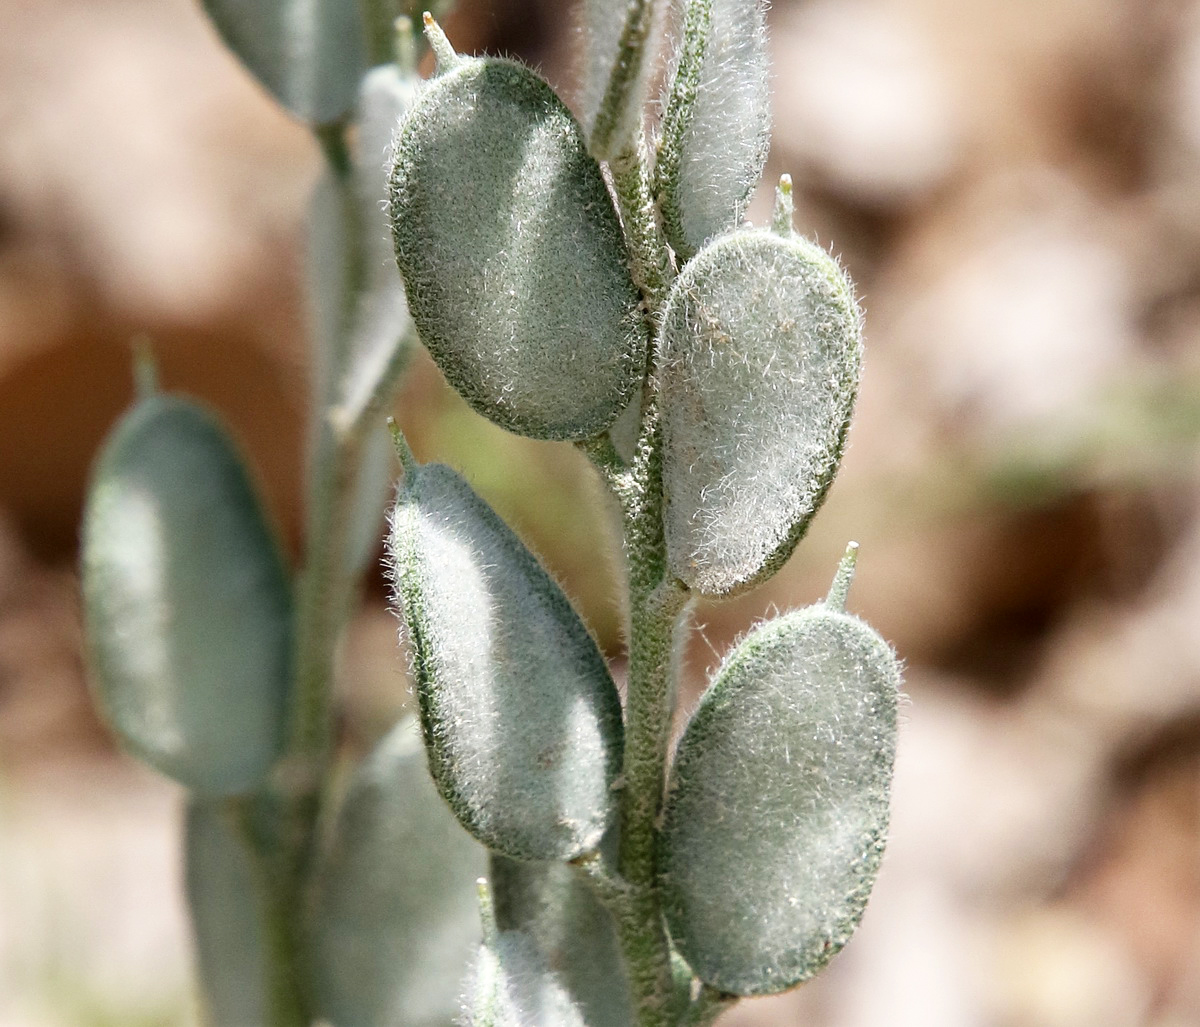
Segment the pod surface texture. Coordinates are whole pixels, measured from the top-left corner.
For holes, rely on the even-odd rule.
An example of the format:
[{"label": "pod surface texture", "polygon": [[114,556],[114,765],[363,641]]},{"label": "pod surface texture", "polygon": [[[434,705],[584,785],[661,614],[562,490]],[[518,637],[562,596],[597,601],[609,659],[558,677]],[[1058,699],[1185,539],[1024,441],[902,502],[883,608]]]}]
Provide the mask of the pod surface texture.
[{"label": "pod surface texture", "polygon": [[97,461],[83,526],[82,557],[85,615],[92,669],[103,709],[125,746],[152,766],[200,793],[219,795],[248,791],[261,781],[284,742],[291,656],[291,605],[288,578],[277,545],[241,459],[221,426],[204,409],[179,397],[157,396],[139,403],[118,425]]},{"label": "pod surface texture", "polygon": [[820,505],[838,467],[857,390],[861,359],[861,317],[848,280],[832,257],[809,241],[755,228],[718,237],[686,265],[672,287],[663,311],[661,404],[663,431],[664,528],[670,569],[697,592],[720,595],[744,590],[769,576],[791,552]]},{"label": "pod surface texture", "polygon": [[444,796],[469,831],[490,848],[518,859],[569,860],[595,847],[615,815],[614,782],[621,764],[622,732],[619,696],[596,644],[556,584],[524,545],[459,475],[442,465],[424,465],[407,473],[393,514],[390,555],[408,638],[431,770]]},{"label": "pod surface texture", "polygon": [[861,620],[817,606],[786,615],[753,631],[728,657],[680,742],[667,801],[660,862],[667,920],[674,943],[703,981],[724,991],[746,995],[780,992],[814,975],[845,943],[860,920],[882,856],[889,813],[889,791],[895,755],[899,668],[890,647]]},{"label": "pod surface texture", "polygon": [[425,86],[397,133],[390,203],[396,255],[418,333],[450,383],[477,411],[512,432],[547,439],[585,438],[610,425],[640,387],[645,356],[645,332],[618,219],[598,164],[586,152],[577,122],[547,84],[527,68],[505,60],[464,58]]}]

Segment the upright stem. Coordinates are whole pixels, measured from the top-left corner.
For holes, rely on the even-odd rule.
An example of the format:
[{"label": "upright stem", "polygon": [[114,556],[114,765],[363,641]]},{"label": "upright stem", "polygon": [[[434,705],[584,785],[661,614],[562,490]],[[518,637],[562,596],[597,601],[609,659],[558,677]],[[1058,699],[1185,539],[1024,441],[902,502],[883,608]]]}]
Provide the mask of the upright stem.
[{"label": "upright stem", "polygon": [[639,1027],[669,1027],[676,1016],[670,949],[663,920],[656,864],[658,822],[663,802],[670,729],[675,700],[672,661],[675,625],[689,597],[686,589],[667,569],[662,517],[662,457],[657,405],[658,356],[655,318],[675,271],[658,222],[650,188],[645,145],[640,141],[609,163],[631,257],[631,272],[641,292],[650,341],[639,444],[631,465],[622,473],[611,455],[592,446],[591,454],[608,472],[611,481],[620,485],[629,580],[631,624],[625,730],[619,874],[627,890],[616,911]]},{"label": "upright stem", "polygon": [[634,146],[621,152],[608,163],[620,208],[632,264],[631,270],[635,282],[641,291],[649,313],[657,311],[674,276],[674,270],[667,245],[657,218],[648,168],[649,162],[644,138],[639,137]]},{"label": "upright stem", "polygon": [[343,126],[320,130],[319,138],[338,190],[345,242],[342,265],[342,301],[329,379],[315,392],[316,419],[306,499],[307,522],[304,554],[296,585],[291,711],[287,749],[270,791],[258,797],[251,817],[257,836],[255,851],[259,872],[260,901],[268,943],[267,992],[271,1027],[307,1027],[314,1017],[307,985],[307,927],[308,889],[323,787],[333,745],[332,683],[336,644],[350,607],[354,587],[347,572],[346,550],[362,456],[363,431],[343,429],[328,417],[334,383],[339,382],[363,274],[359,199]]}]

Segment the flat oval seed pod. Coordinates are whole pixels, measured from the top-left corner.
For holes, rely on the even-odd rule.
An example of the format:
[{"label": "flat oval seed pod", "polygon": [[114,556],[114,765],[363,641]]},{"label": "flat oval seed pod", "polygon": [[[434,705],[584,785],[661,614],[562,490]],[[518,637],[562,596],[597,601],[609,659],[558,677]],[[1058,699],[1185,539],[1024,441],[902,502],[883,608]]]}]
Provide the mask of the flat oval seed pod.
[{"label": "flat oval seed pod", "polygon": [[718,595],[741,591],[771,575],[789,555],[825,496],[839,464],[859,379],[861,356],[861,319],[849,281],[835,261],[815,244],[794,236],[783,237],[764,230],[743,230],[715,239],[686,266],[673,285],[663,311],[661,403],[663,433],[664,527],[670,570],[699,593]]},{"label": "flat oval seed pod", "polygon": [[275,98],[299,118],[317,124],[333,123],[352,109],[359,80],[367,65],[365,29],[359,4],[342,0],[204,0],[204,6],[224,41]]},{"label": "flat oval seed pod", "polygon": [[667,921],[676,947],[704,982],[722,991],[749,996],[783,991],[812,976],[846,943],[861,917],[882,856],[889,811],[889,789],[895,755],[899,665],[889,646],[861,620],[821,605],[792,613],[755,629],[725,661],[681,740],[671,777],[660,858]]},{"label": "flat oval seed pod", "polygon": [[333,833],[331,847],[318,872],[314,938],[314,980],[319,1015],[336,1027],[401,1024],[411,1027],[447,1027],[458,1012],[462,977],[479,944],[480,929],[475,882],[487,869],[487,854],[458,824],[432,783],[416,723],[409,719],[392,729],[354,773]]},{"label": "flat oval seed pod", "polygon": [[708,240],[739,225],[750,197],[761,177],[768,151],[770,127],[769,72],[764,0],[690,0],[685,17],[685,29],[666,107],[655,172],[656,185],[669,243],[684,260],[690,257]]},{"label": "flat oval seed pod", "polygon": [[[356,161],[360,174],[359,184],[363,266],[356,312],[350,330],[337,397],[339,416],[352,423],[363,416],[366,410],[385,401],[392,390],[414,339],[403,286],[394,259],[390,228],[386,214],[387,182],[391,165],[391,144],[395,129],[419,89],[420,80],[391,64],[372,69],[363,79],[359,96],[359,126]],[[345,249],[339,249],[317,269],[337,282],[341,277]],[[345,308],[344,302],[335,307],[335,315]]]},{"label": "flat oval seed pod", "polygon": [[82,579],[88,648],[101,706],[125,746],[156,769],[198,792],[222,796],[249,791],[261,782],[283,746],[290,670],[291,606],[286,570],[246,469],[224,429],[204,410],[180,397],[156,396],[138,403],[107,440],[95,468],[82,528]]},{"label": "flat oval seed pod", "polygon": [[461,477],[443,465],[410,466],[394,510],[389,553],[407,633],[431,770],[442,793],[466,828],[490,848],[518,859],[568,860],[594,849],[616,813],[613,785],[622,759],[622,728],[618,694],[596,644],[561,591],[515,535]]},{"label": "flat oval seed pod", "polygon": [[427,85],[397,133],[390,203],[396,253],[417,331],[450,383],[481,413],[512,432],[544,439],[574,439],[592,436],[613,422],[641,384],[645,349],[644,329],[618,220],[598,164],[586,153],[577,123],[548,85],[530,70],[505,60],[460,58]]}]

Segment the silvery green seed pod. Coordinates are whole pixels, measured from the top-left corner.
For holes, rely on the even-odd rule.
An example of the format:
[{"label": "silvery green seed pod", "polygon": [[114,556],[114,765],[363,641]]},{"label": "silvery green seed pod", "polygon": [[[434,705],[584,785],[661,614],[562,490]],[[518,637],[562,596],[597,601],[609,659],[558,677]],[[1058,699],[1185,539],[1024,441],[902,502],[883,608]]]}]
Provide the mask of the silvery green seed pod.
[{"label": "silvery green seed pod", "polygon": [[660,858],[666,915],[673,942],[701,980],[722,991],[746,995],[778,993],[814,975],[847,942],[862,916],[883,853],[896,741],[899,665],[889,646],[864,622],[823,604],[791,613],[756,628],[727,657],[680,742],[667,800]]},{"label": "silvery green seed pod", "polygon": [[239,1027],[266,1022],[268,1005],[265,937],[258,912],[259,900],[251,854],[239,833],[227,804],[217,801],[194,800],[188,804],[185,826],[185,883],[195,948],[197,978],[206,1016],[205,1023],[213,1027]]},{"label": "silvery green seed pod", "polygon": [[571,865],[554,862],[523,862],[492,854],[489,874],[498,928],[523,932],[533,941],[548,966],[553,967],[589,1027],[632,1027],[635,1019],[629,997],[629,985],[614,920],[590,886]]},{"label": "silvery green seed pod", "polygon": [[770,576],[786,560],[822,502],[840,461],[859,380],[861,357],[861,317],[848,279],[834,259],[813,243],[796,236],[746,229],[717,238],[688,263],[672,286],[662,314],[663,365],[660,398],[663,437],[664,527],[670,570],[699,593],[718,595],[740,591]]},{"label": "silvery green seed pod", "polygon": [[621,764],[622,732],[619,698],[599,649],[561,591],[523,544],[463,479],[445,466],[408,466],[393,514],[388,556],[404,618],[431,769],[441,791],[465,827],[490,848],[519,859],[568,860],[594,849],[615,815],[613,785]]},{"label": "silvery green seed pod", "polygon": [[82,580],[88,650],[101,707],[125,747],[155,768],[200,793],[219,796],[250,791],[262,781],[284,744],[291,647],[291,601],[286,569],[246,468],[224,430],[212,416],[187,399],[158,395],[141,401],[121,421],[104,446],[94,470],[82,530]]},{"label": "silvery green seed pod", "polygon": [[430,779],[417,725],[409,719],[391,730],[354,773],[338,816],[330,848],[318,869],[313,937],[313,978],[319,1014],[334,1027],[400,1023],[410,1027],[445,1027],[458,1010],[462,975],[481,938],[474,882],[487,870],[486,852],[459,826]]},{"label": "silvery green seed pod", "polygon": [[352,109],[359,79],[367,65],[365,33],[360,4],[337,0],[204,0],[204,6],[224,41],[275,98],[299,118],[317,124],[335,123]]},{"label": "silvery green seed pod", "polygon": [[548,85],[530,70],[506,60],[454,58],[425,88],[397,132],[390,204],[396,254],[418,333],[448,380],[476,410],[512,432],[547,439],[583,439],[608,427],[632,398],[642,381],[646,338],[618,219],[598,164],[586,153],[577,123]]},{"label": "silvery green seed pod", "polygon": [[463,1021],[467,1027],[589,1027],[559,979],[547,966],[533,939],[519,931],[502,931],[491,943],[480,950],[471,978],[465,1003]]},{"label": "silvery green seed pod", "polygon": [[761,177],[768,150],[770,127],[769,75],[764,0],[688,0],[684,28],[666,107],[655,170],[655,184],[668,240],[681,258],[687,259],[714,237],[739,225],[750,197]]}]

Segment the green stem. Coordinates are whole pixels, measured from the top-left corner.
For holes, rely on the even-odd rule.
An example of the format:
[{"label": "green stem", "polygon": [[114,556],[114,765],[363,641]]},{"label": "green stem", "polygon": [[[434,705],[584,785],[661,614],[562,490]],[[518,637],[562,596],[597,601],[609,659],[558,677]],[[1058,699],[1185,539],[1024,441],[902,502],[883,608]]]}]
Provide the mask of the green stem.
[{"label": "green stem", "polygon": [[617,51],[601,103],[591,128],[589,147],[596,159],[608,159],[611,154],[625,148],[628,140],[623,136],[637,132],[641,119],[642,97],[639,87],[643,79],[647,40],[653,21],[655,0],[626,0],[626,15]]},{"label": "green stem", "polygon": [[644,141],[640,136],[636,145],[621,152],[608,163],[618,201],[631,260],[631,273],[651,314],[657,311],[674,276],[674,270],[666,241],[659,224],[649,178],[647,153]]},{"label": "green stem", "polygon": [[259,889],[268,940],[267,965],[271,1027],[296,1027],[312,1023],[308,994],[306,914],[317,827],[333,744],[333,675],[336,644],[350,611],[354,584],[346,570],[346,554],[364,445],[364,432],[340,429],[329,414],[347,355],[350,332],[364,276],[361,213],[344,125],[319,129],[318,137],[337,186],[345,228],[338,333],[333,343],[328,379],[322,380],[314,394],[316,429],[313,433],[306,501],[307,522],[304,553],[296,584],[292,693],[287,751],[268,791],[256,799],[252,820],[258,832],[256,850],[261,868]]},{"label": "green stem", "polygon": [[640,1027],[661,1027],[670,1023],[673,986],[669,944],[666,936],[657,877],[657,823],[662,808],[671,720],[675,697],[672,676],[673,627],[688,598],[684,589],[672,580],[661,582],[649,595],[634,596],[632,615],[621,818],[620,873],[631,889],[618,919]]},{"label": "green stem", "polygon": [[283,823],[274,818],[271,800],[248,798],[230,800],[225,811],[248,853],[255,886],[268,976],[265,986],[266,1014],[270,1027],[308,1027],[312,1020],[307,987],[309,977],[306,972],[306,945],[297,911],[301,878],[293,872],[275,829]]}]

